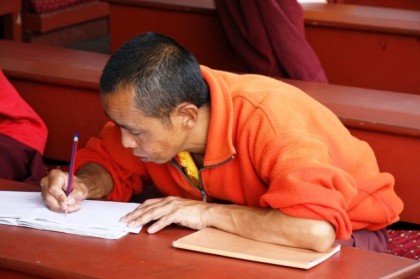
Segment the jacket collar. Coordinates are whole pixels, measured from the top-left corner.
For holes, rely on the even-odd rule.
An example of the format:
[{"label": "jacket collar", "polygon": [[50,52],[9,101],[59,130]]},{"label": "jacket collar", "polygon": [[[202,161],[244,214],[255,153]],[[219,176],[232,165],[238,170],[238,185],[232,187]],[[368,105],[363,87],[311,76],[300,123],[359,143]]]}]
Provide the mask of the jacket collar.
[{"label": "jacket collar", "polygon": [[236,151],[233,145],[232,139],[233,123],[233,106],[232,97],[227,82],[223,79],[223,75],[230,73],[216,71],[201,65],[201,69],[203,77],[209,87],[210,95],[210,120],[207,138],[206,152],[204,159],[204,166],[216,165],[229,159],[235,155]]}]

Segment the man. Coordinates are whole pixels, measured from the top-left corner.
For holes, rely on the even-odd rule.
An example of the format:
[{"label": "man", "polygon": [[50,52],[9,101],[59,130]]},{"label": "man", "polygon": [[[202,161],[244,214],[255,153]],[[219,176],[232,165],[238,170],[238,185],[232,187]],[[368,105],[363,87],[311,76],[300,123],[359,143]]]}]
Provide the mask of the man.
[{"label": "man", "polygon": [[336,239],[347,240],[344,244],[383,251],[386,246],[385,226],[398,220],[403,204],[393,191],[394,180],[390,174],[379,172],[374,154],[367,144],[353,137],[333,113],[298,89],[271,78],[255,75],[241,75],[213,70],[199,65],[191,53],[170,38],[154,33],[146,33],[132,39],[112,56],[104,69],[100,82],[101,101],[106,113],[112,121],[105,126],[99,137],[90,139],[86,147],[78,152],[76,171],[72,193],[66,198],[68,174],[54,169],[41,183],[44,201],[51,210],[72,212],[79,209],[82,199],[106,198],[111,200],[128,201],[134,195],[140,194],[145,183],[152,182],[166,198],[149,199],[121,220],[132,227],[154,222],[146,231],[154,233],[173,223],[196,229],[210,226],[259,241],[323,251],[329,249]]},{"label": "man", "polygon": [[44,151],[48,133],[46,125],[35,111],[24,101],[16,90],[0,69],[0,178],[19,181],[24,181],[38,184],[43,176],[46,174],[46,168],[43,162],[42,155]]}]

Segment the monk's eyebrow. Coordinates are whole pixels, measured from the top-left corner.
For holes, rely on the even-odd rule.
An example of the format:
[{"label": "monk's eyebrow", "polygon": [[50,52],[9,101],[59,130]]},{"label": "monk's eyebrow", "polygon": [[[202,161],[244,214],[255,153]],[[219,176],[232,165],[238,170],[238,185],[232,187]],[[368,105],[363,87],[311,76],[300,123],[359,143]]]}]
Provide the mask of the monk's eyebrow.
[{"label": "monk's eyebrow", "polygon": [[108,113],[106,111],[104,112],[107,117],[113,121],[111,122],[114,122],[117,126],[126,130],[137,130],[137,128],[131,127],[131,126],[119,123],[110,117]]},{"label": "monk's eyebrow", "polygon": [[121,128],[126,129],[124,130],[134,131],[139,129],[132,127],[128,125],[117,123],[119,122],[114,121],[115,124]]}]

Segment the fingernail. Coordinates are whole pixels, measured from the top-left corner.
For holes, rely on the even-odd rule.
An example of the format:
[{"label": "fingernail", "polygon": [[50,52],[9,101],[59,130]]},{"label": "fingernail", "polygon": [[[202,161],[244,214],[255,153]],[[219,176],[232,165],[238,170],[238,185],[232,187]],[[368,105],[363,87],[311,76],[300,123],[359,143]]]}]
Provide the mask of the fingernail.
[{"label": "fingernail", "polygon": [[127,217],[123,217],[118,221],[123,222],[125,222],[126,218]]},{"label": "fingernail", "polygon": [[156,230],[154,226],[150,226],[147,230],[148,233],[152,234],[156,232]]},{"label": "fingernail", "polygon": [[136,223],[137,222],[133,221],[129,223],[128,226],[129,227],[135,227]]}]

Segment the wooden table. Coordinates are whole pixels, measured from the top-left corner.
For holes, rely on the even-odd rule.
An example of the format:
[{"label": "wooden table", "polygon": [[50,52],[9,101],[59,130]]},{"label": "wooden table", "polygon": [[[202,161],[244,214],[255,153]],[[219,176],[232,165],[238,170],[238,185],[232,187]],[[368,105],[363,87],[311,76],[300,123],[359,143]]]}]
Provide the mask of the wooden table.
[{"label": "wooden table", "polygon": [[[0,225],[0,278],[38,278],[42,277],[57,278],[169,278],[173,279],[202,278],[262,278],[266,279],[273,278],[375,278],[383,277],[390,278],[399,278],[420,272],[420,262],[406,258],[352,248],[345,248],[328,260],[309,270],[304,270],[222,257],[189,251],[181,250],[171,247],[173,241],[192,232],[188,229],[172,226],[156,234],[150,235],[143,230],[139,235],[131,234],[117,240],[108,240],[4,225]],[[0,190],[16,190],[37,191],[40,187],[0,179]]]},{"label": "wooden table", "polygon": [[0,27],[3,28],[4,36],[6,39],[10,39],[19,41],[22,39],[21,28],[20,16],[21,12],[21,0],[1,0],[0,9],[0,16],[4,16],[4,22],[3,20],[4,25]]},{"label": "wooden table", "polygon": [[[418,76],[420,69],[420,11],[328,3],[310,3],[303,4],[306,38],[318,57],[330,82],[336,84],[416,94],[420,94],[420,80]],[[218,69],[241,72],[246,71],[244,64],[229,43],[219,19],[213,0],[101,0],[110,4],[110,34],[111,50],[114,51],[130,38],[147,31],[159,32],[173,37],[195,54],[200,63]]]}]

